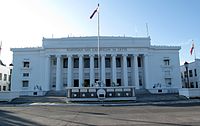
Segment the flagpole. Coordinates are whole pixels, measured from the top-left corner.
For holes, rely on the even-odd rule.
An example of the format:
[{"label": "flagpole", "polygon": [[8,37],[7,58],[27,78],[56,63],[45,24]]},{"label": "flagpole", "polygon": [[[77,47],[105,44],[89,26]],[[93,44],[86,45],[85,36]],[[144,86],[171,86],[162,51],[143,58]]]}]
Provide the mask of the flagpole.
[{"label": "flagpole", "polygon": [[98,34],[97,38],[98,40],[98,58],[99,72],[99,81],[101,81],[101,68],[100,55],[100,26],[99,13],[99,9],[100,11],[99,7],[99,3],[98,6],[98,12],[97,10],[98,15],[98,19],[96,20],[98,20],[97,24]]}]

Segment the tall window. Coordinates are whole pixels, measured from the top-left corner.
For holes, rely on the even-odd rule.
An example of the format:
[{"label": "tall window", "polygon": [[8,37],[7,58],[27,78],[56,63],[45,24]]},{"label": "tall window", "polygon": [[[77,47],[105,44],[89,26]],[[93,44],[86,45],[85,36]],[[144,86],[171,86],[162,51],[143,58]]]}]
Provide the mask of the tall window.
[{"label": "tall window", "polygon": [[131,58],[129,57],[127,57],[127,67],[131,67]]},{"label": "tall window", "polygon": [[195,69],[194,68],[195,76],[197,76],[197,70]]},{"label": "tall window", "polygon": [[0,80],[2,80],[2,73],[0,73]]},{"label": "tall window", "polygon": [[22,87],[28,87],[29,85],[29,81],[28,80],[24,80],[23,82],[22,80]]},{"label": "tall window", "polygon": [[79,68],[79,59],[78,58],[74,58],[74,68]]},{"label": "tall window", "polygon": [[98,68],[98,58],[94,58],[94,68]]},{"label": "tall window", "polygon": [[193,73],[192,70],[189,70],[189,77],[193,77]]},{"label": "tall window", "polygon": [[68,60],[69,59],[65,58],[63,60],[63,68],[68,68]]},{"label": "tall window", "polygon": [[4,81],[7,81],[7,74],[4,74]]},{"label": "tall window", "polygon": [[25,68],[29,68],[30,63],[28,61],[24,61],[26,62],[23,62],[23,67]]},{"label": "tall window", "polygon": [[116,67],[121,67],[121,58],[117,57],[116,60]]},{"label": "tall window", "polygon": [[105,67],[107,68],[111,68],[111,59],[109,58],[105,58]]},{"label": "tall window", "polygon": [[84,68],[90,68],[90,59],[88,58],[84,58]]},{"label": "tall window", "polygon": [[139,67],[143,66],[141,64],[141,57],[138,57],[138,67]]}]

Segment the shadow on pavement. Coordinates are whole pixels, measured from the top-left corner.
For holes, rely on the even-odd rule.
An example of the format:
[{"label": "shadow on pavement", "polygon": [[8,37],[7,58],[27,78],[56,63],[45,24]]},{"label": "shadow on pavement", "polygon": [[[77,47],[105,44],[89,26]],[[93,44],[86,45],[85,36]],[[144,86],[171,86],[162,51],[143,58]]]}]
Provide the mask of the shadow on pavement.
[{"label": "shadow on pavement", "polygon": [[0,125],[5,126],[9,126],[7,125],[12,126],[20,126],[35,125],[41,125],[37,123],[23,118],[15,116],[14,114],[13,116],[14,113],[8,111],[0,110],[0,118],[1,116],[0,120],[1,124]]}]

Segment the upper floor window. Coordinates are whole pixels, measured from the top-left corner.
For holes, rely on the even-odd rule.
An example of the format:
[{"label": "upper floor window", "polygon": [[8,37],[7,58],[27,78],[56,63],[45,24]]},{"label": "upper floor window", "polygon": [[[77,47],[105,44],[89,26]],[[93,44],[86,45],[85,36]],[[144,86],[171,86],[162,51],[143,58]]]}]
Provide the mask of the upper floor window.
[{"label": "upper floor window", "polygon": [[63,60],[63,68],[67,68],[68,66],[68,60],[69,59],[65,58]]},{"label": "upper floor window", "polygon": [[141,58],[142,57],[138,57],[137,61],[138,59],[138,67],[142,67]]},{"label": "upper floor window", "polygon": [[23,73],[23,77],[29,77],[29,73]]},{"label": "upper floor window", "polygon": [[98,68],[98,58],[94,58],[94,68]]},{"label": "upper floor window", "polygon": [[7,74],[4,74],[4,81],[7,81]]},{"label": "upper floor window", "polygon": [[195,76],[197,76],[197,70],[195,69],[194,68]]},{"label": "upper floor window", "polygon": [[23,62],[23,67],[25,68],[29,68],[30,64],[28,61],[24,61],[26,62]]},{"label": "upper floor window", "polygon": [[189,70],[189,77],[193,77],[193,73],[192,70]]},{"label": "upper floor window", "polygon": [[131,58],[129,57],[127,57],[127,67],[131,67]]},{"label": "upper floor window", "polygon": [[116,67],[121,67],[121,58],[117,57],[116,60]]},{"label": "upper floor window", "polygon": [[2,73],[0,73],[0,80],[2,80]]},{"label": "upper floor window", "polygon": [[164,59],[164,64],[165,66],[169,66],[170,64],[170,60],[168,59]]},{"label": "upper floor window", "polygon": [[111,68],[111,59],[109,58],[105,58],[105,67],[107,68]]},{"label": "upper floor window", "polygon": [[78,58],[74,58],[74,68],[79,68],[79,59]]},{"label": "upper floor window", "polygon": [[88,58],[84,58],[84,68],[90,68],[90,59]]},{"label": "upper floor window", "polygon": [[22,87],[28,87],[29,85],[29,81],[28,80],[24,80],[23,82],[22,80]]}]

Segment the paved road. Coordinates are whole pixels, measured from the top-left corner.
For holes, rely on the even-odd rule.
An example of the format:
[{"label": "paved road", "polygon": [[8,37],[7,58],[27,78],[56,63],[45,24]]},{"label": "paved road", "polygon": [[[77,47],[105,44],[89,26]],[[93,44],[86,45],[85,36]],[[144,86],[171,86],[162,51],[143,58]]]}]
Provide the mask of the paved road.
[{"label": "paved road", "polygon": [[38,125],[59,126],[82,125],[88,126],[99,125],[116,125],[123,126],[135,125],[144,126],[148,125],[157,126],[163,125],[174,126],[188,126],[192,125],[199,126],[200,124],[200,105],[190,104],[191,105],[186,105],[180,104],[182,105],[169,105],[163,106],[156,105],[134,106],[112,106],[114,107],[108,106],[12,106],[8,107],[2,106],[0,108],[0,125],[4,126],[7,125],[17,126],[28,125]]}]

